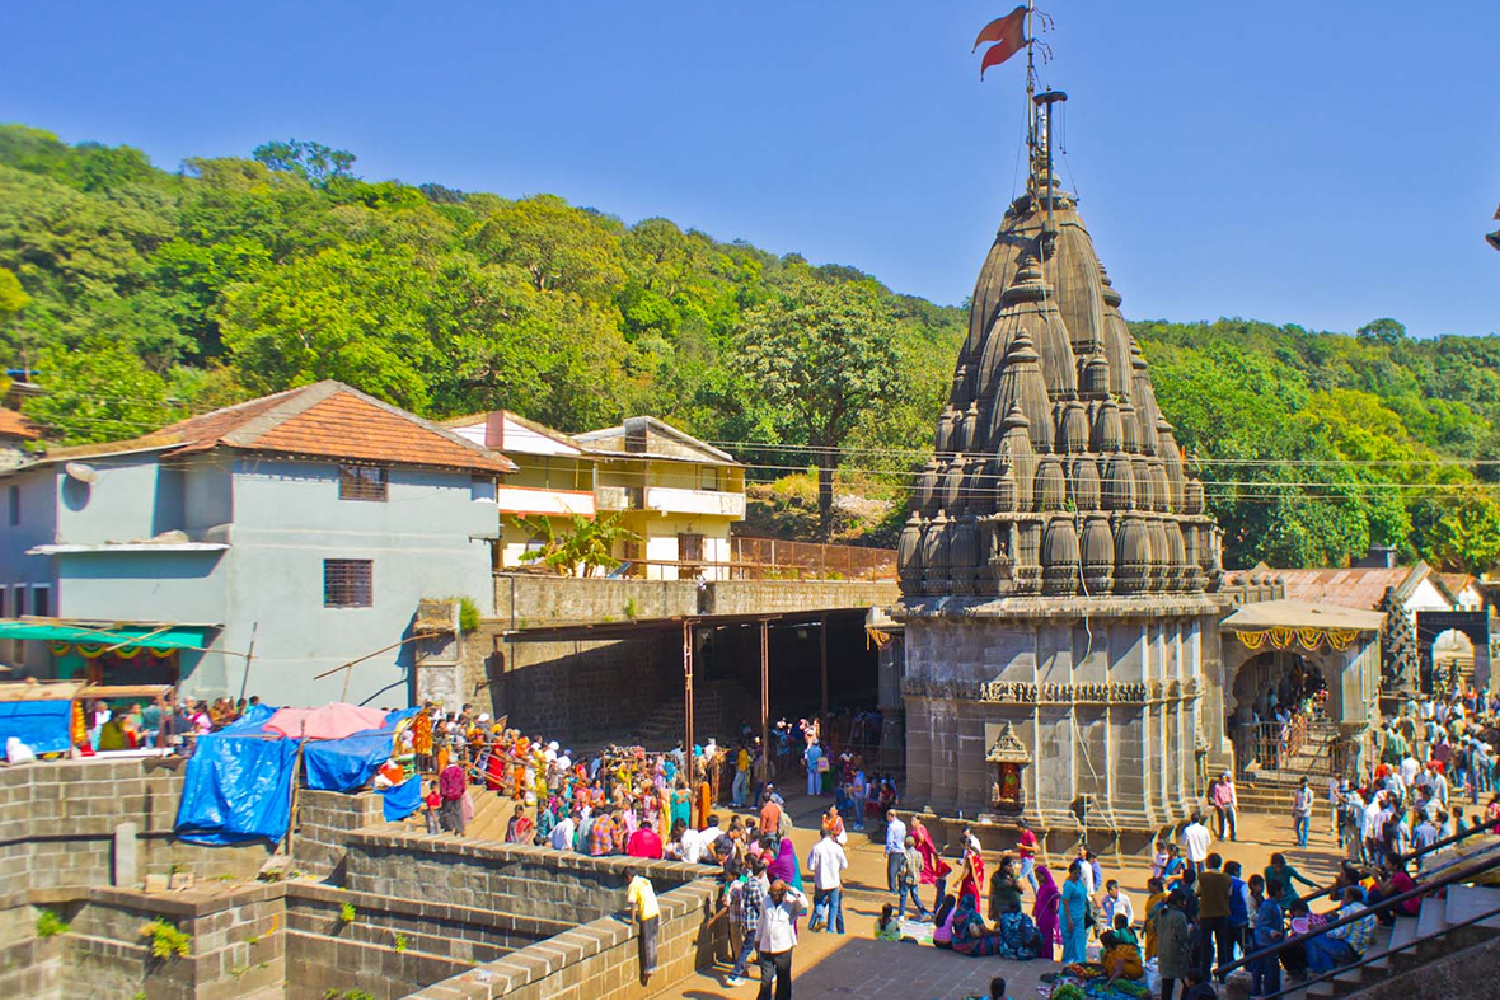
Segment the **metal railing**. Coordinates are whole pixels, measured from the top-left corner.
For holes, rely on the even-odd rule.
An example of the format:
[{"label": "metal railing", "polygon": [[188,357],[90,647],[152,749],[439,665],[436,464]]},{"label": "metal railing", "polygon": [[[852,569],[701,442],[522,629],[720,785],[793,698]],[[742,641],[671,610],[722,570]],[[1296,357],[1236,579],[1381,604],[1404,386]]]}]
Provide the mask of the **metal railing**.
[{"label": "metal railing", "polygon": [[[1285,938],[1270,947],[1220,966],[1215,970],[1221,981],[1230,972],[1263,958],[1277,956],[1278,962],[1281,953],[1295,946],[1299,946],[1332,930],[1369,918],[1375,918],[1413,899],[1419,899],[1449,885],[1469,880],[1500,867],[1500,856],[1490,856],[1479,862],[1468,866],[1453,865],[1459,869],[1436,878],[1429,878],[1417,884],[1413,889],[1382,899],[1373,906],[1363,908],[1358,913],[1336,918],[1316,929],[1303,934]],[[1303,898],[1312,899],[1327,894],[1337,887],[1330,887]],[[1334,970],[1332,975],[1346,970],[1346,966]]]},{"label": "metal railing", "polygon": [[1399,945],[1388,947],[1380,952],[1360,957],[1357,961],[1326,972],[1314,978],[1308,978],[1287,986],[1275,993],[1269,995],[1261,1000],[1272,1000],[1301,991],[1314,984],[1328,981],[1376,961],[1440,938],[1455,930],[1463,929],[1500,915],[1500,907],[1495,907],[1483,913],[1449,925],[1438,931],[1412,939]]},{"label": "metal railing", "polygon": [[1427,847],[1405,854],[1398,854],[1394,860],[1403,865],[1409,862],[1458,843],[1471,836],[1500,828],[1500,818],[1495,818],[1465,829],[1461,832],[1435,842]]},{"label": "metal railing", "polygon": [[1308,733],[1308,717],[1299,713],[1286,723],[1273,721],[1249,724],[1240,728],[1246,733],[1253,754],[1263,770],[1281,770],[1299,753],[1306,741]]}]

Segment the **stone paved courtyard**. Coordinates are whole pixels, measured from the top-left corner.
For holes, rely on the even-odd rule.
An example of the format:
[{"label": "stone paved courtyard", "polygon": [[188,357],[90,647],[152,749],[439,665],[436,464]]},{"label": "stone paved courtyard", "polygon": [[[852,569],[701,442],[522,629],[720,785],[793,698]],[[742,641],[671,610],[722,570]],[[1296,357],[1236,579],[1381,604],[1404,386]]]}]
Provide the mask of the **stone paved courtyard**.
[{"label": "stone paved courtyard", "polygon": [[[884,1000],[958,1000],[970,996],[987,996],[991,977],[1005,976],[1011,1000],[1034,1000],[1041,975],[1059,969],[1057,962],[1010,962],[995,958],[969,958],[911,942],[894,943],[873,941],[874,925],[882,904],[893,900],[885,888],[883,844],[850,830],[850,867],[846,874],[846,936],[802,931],[794,960],[794,996],[800,1000],[831,1000],[844,997],[877,998]],[[1292,841],[1290,817],[1242,816],[1239,842],[1213,845],[1228,860],[1240,860],[1247,875],[1261,870],[1275,851],[1284,852],[1290,862],[1315,881],[1326,882],[1335,869],[1336,852],[1326,826],[1312,831],[1312,847],[1304,852],[1286,846]],[[743,1000],[755,997],[759,986],[753,964],[749,980],[734,988],[723,984],[730,965],[722,962],[717,968],[703,970],[655,996],[662,1000]],[[1146,898],[1147,865],[1131,863],[1115,868],[1113,858],[1101,857],[1106,879],[1117,878],[1134,903],[1138,918]],[[794,837],[803,858],[816,840],[816,813],[828,803],[794,796],[788,801],[799,826]],[[931,887],[923,887],[924,904],[930,902]],[[990,872],[998,858],[987,855]],[[1027,888],[1026,906],[1029,913],[1031,898]]]}]

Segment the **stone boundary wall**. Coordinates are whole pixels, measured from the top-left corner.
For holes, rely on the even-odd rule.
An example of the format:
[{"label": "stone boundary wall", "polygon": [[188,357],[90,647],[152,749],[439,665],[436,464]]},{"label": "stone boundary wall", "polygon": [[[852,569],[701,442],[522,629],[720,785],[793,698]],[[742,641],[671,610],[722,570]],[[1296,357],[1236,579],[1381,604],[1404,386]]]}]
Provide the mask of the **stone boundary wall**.
[{"label": "stone boundary wall", "polygon": [[404,833],[390,827],[387,831],[353,833],[348,840],[348,885],[353,891],[415,900],[438,899],[455,906],[499,911],[521,917],[571,924],[595,920],[625,908],[624,890],[633,874],[649,878],[659,894],[716,875],[714,868],[677,862],[613,857],[591,857],[539,847],[464,840],[447,834]]},{"label": "stone boundary wall", "polygon": [[62,939],[54,937],[45,939],[31,938],[0,947],[0,997],[30,1000],[51,1000],[60,996],[63,984],[63,965],[64,949]]},{"label": "stone boundary wall", "polygon": [[[286,885],[286,928],[301,933],[391,948],[398,932],[409,950],[471,964],[490,961],[572,928],[573,924],[522,917],[486,909],[452,905],[432,896],[413,899],[385,896],[312,884],[292,882]],[[354,907],[353,920],[347,923],[341,918],[344,904]]]},{"label": "stone boundary wall", "polygon": [[657,581],[503,573],[495,575],[495,618],[485,621],[490,631],[551,624],[627,620],[626,608],[632,603],[636,618],[658,618],[700,614],[743,614],[809,611],[892,605],[900,596],[896,581],[783,580],[779,581]]},{"label": "stone boundary wall", "polygon": [[[164,895],[112,889],[38,891],[24,912],[32,921],[44,909],[53,911],[70,924],[68,932],[49,938],[29,940],[3,950],[18,967],[0,966],[0,996],[48,1000],[85,996],[122,999],[142,993],[154,1000],[226,1000],[253,997],[279,997],[286,974],[281,886],[252,885],[226,893],[217,887]],[[151,939],[141,934],[143,927],[161,918],[190,937],[189,954],[161,959],[152,955]]]},{"label": "stone boundary wall", "polygon": [[695,968],[711,960],[712,932],[708,925],[719,889],[712,879],[703,879],[659,894],[658,969],[647,981],[642,978],[639,957],[639,935],[632,925],[614,917],[595,920],[412,994],[407,1000],[603,1000],[642,1000],[691,975]]},{"label": "stone boundary wall", "polygon": [[289,930],[287,934],[288,964],[292,973],[277,1000],[324,1000],[329,991],[363,990],[378,1000],[396,1000],[428,984],[452,978],[471,968],[467,963],[454,959],[422,953],[411,948],[397,952],[393,937],[383,943],[371,943]]},{"label": "stone boundary wall", "polygon": [[292,853],[296,866],[304,872],[341,882],[345,853],[345,844],[350,833],[363,828],[384,824],[383,799],[379,793],[369,791],[352,793],[304,789],[298,791],[295,832],[293,836]]},{"label": "stone boundary wall", "polygon": [[95,758],[69,761],[42,761],[0,768],[0,909],[24,904],[29,890],[107,885],[112,882],[115,829],[122,824],[135,823],[137,834],[135,878],[170,872],[174,867],[204,878],[222,875],[253,876],[271,852],[266,844],[209,847],[178,840],[172,833],[182,793],[182,759],[160,758],[117,760]]}]

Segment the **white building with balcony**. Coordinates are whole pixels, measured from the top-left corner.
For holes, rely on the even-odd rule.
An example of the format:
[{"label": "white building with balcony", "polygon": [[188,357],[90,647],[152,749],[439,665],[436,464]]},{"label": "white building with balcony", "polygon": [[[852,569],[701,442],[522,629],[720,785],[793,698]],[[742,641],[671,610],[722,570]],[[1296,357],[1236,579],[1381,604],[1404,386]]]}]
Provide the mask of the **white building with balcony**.
[{"label": "white building with balcony", "polygon": [[730,526],[745,516],[744,468],[726,453],[653,417],[631,417],[619,426],[570,436],[505,410],[448,420],[444,425],[463,438],[504,454],[519,470],[504,480],[499,497],[501,544],[496,546],[497,570],[523,569],[533,565],[522,557],[530,549],[539,549],[544,540],[516,522],[530,515],[546,516],[555,532],[569,531],[572,515],[589,518],[619,514],[620,524],[635,536],[613,553],[625,563],[617,572],[636,578],[672,580],[685,578],[726,579],[730,577]]}]

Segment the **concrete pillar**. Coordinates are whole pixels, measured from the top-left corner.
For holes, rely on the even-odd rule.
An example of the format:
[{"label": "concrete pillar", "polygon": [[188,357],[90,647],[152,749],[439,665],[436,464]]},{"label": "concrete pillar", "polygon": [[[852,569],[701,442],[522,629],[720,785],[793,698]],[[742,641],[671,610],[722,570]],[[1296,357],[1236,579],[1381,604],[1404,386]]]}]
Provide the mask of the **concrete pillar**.
[{"label": "concrete pillar", "polygon": [[136,823],[126,822],[117,825],[114,830],[112,860],[112,885],[116,887],[134,888],[139,883],[137,841],[138,827]]},{"label": "concrete pillar", "polygon": [[878,652],[878,706],[882,714],[881,751],[882,766],[892,767],[903,758],[903,732],[901,682],[904,671],[905,651],[905,634],[896,633]]}]

